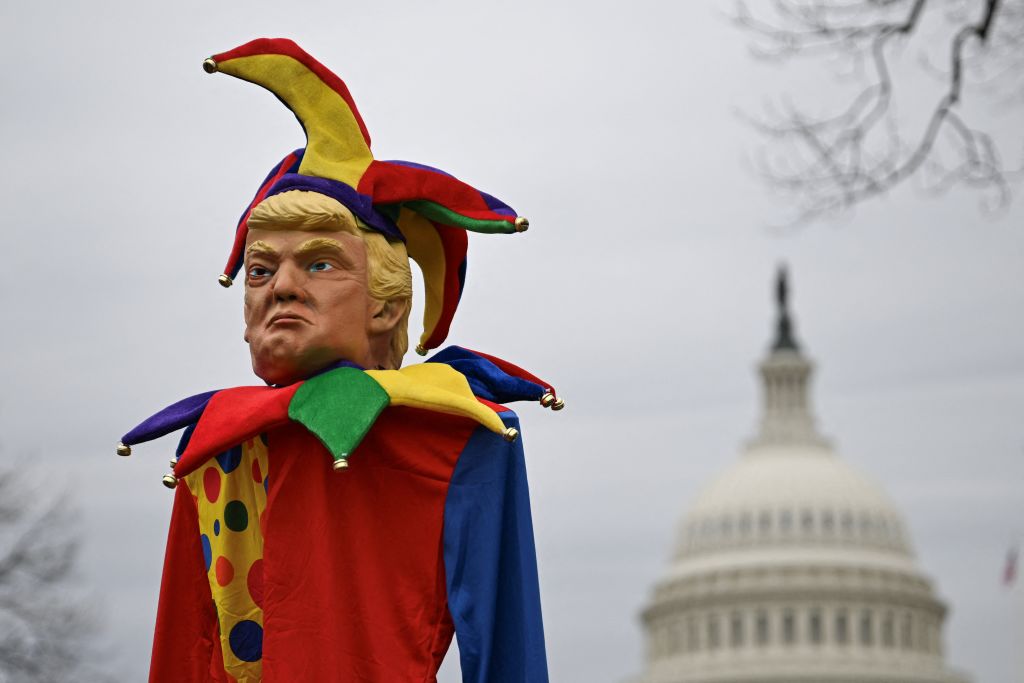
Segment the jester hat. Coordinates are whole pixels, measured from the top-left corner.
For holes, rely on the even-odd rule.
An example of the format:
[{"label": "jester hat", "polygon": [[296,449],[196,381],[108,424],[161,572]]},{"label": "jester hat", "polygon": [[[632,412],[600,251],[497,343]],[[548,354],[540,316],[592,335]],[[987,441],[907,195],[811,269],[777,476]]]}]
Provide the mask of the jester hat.
[{"label": "jester hat", "polygon": [[292,190],[312,191],[331,197],[347,207],[364,225],[390,239],[404,241],[410,257],[418,263],[425,281],[424,330],[416,349],[421,355],[441,344],[446,337],[464,286],[468,231],[483,233],[511,233],[525,231],[530,223],[503,202],[433,167],[402,161],[381,161],[373,158],[368,131],[344,82],[293,42],[286,39],[258,39],[205,60],[202,67],[209,73],[224,73],[261,86],[273,93],[293,112],[306,133],[307,146],[289,154],[272,169],[239,219],[231,252],[219,283],[228,288],[242,267],[249,217],[254,207],[268,197]]}]

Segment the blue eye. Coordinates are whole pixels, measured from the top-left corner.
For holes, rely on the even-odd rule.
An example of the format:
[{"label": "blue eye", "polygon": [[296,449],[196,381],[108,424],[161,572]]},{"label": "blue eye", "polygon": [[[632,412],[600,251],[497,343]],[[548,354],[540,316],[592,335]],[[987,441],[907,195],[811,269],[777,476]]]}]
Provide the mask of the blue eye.
[{"label": "blue eye", "polygon": [[330,263],[323,261],[318,261],[310,264],[309,269],[312,272],[325,272],[333,269],[333,267]]},{"label": "blue eye", "polygon": [[249,268],[247,272],[248,277],[256,279],[261,278],[267,277],[271,275],[271,271],[263,266],[254,265]]}]

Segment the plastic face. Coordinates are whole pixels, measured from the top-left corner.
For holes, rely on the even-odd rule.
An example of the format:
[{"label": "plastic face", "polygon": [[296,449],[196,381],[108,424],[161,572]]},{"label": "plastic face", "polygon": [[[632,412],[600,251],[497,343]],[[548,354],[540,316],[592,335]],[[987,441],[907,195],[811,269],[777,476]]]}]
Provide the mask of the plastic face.
[{"label": "plastic face", "polygon": [[246,242],[245,265],[245,339],[249,344],[254,372],[262,379],[273,384],[288,384],[306,377],[338,360],[349,360],[367,367],[373,367],[370,348],[375,318],[383,304],[369,296],[366,246],[361,238],[346,231],[318,231],[254,229],[250,231]]}]

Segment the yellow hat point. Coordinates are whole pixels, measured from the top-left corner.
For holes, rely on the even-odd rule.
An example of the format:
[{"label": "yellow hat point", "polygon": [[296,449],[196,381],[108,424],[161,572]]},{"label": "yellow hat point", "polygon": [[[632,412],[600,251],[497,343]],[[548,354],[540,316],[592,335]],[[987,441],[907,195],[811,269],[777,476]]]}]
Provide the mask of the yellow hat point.
[{"label": "yellow hat point", "polygon": [[343,458],[334,461],[332,466],[333,470],[338,471],[344,470],[350,467],[347,459]]},{"label": "yellow hat point", "polygon": [[221,274],[218,278],[218,282],[222,287],[227,288],[231,287],[233,283],[233,279],[226,274]]},{"label": "yellow hat point", "polygon": [[131,455],[131,447],[121,442],[119,442],[116,448],[117,455],[122,456],[127,456]]},{"label": "yellow hat point", "polygon": [[540,402],[541,406],[545,408],[550,408],[556,399],[553,393],[547,392],[541,397]]},{"label": "yellow hat point", "polygon": [[514,428],[510,427],[505,429],[502,435],[505,440],[509,442],[513,442],[517,439],[519,435],[519,431]]},{"label": "yellow hat point", "polygon": [[565,406],[565,402],[561,398],[555,400],[551,407],[552,411],[558,411],[562,410]]},{"label": "yellow hat point", "polygon": [[177,477],[172,473],[168,473],[162,477],[162,482],[164,486],[170,489],[176,488],[178,481]]},{"label": "yellow hat point", "polygon": [[419,355],[421,356],[425,356],[427,354],[427,350],[422,344],[418,344],[415,348],[415,352]]},{"label": "yellow hat point", "polygon": [[[460,273],[465,259],[465,242],[444,236],[448,228],[489,234],[526,231],[530,222],[499,201],[440,170],[413,164],[376,160],[370,149],[370,138],[358,109],[341,79],[290,40],[261,38],[204,59],[203,70],[209,73],[219,72],[222,64],[225,74],[270,90],[295,115],[305,132],[306,146],[300,159],[294,152],[286,156],[254,195],[261,198],[290,171],[289,189],[324,193],[324,183],[345,188],[337,192],[359,191],[343,202],[366,226],[390,239],[403,240],[409,257],[418,263],[429,292],[424,308],[425,333],[420,337],[435,347],[444,341],[464,286]],[[235,274],[240,255],[234,242],[225,269]],[[233,232],[239,238],[247,226],[245,217]],[[394,216],[398,196],[404,201]],[[255,197],[242,216],[257,203]]]}]

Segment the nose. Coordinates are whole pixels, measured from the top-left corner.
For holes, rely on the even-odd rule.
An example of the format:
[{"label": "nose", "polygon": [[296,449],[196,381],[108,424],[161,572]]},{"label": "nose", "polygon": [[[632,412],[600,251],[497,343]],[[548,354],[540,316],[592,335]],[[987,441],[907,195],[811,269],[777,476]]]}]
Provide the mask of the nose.
[{"label": "nose", "polygon": [[305,301],[306,297],[305,284],[305,274],[303,270],[295,265],[285,262],[280,264],[271,284],[274,298],[279,301]]}]

